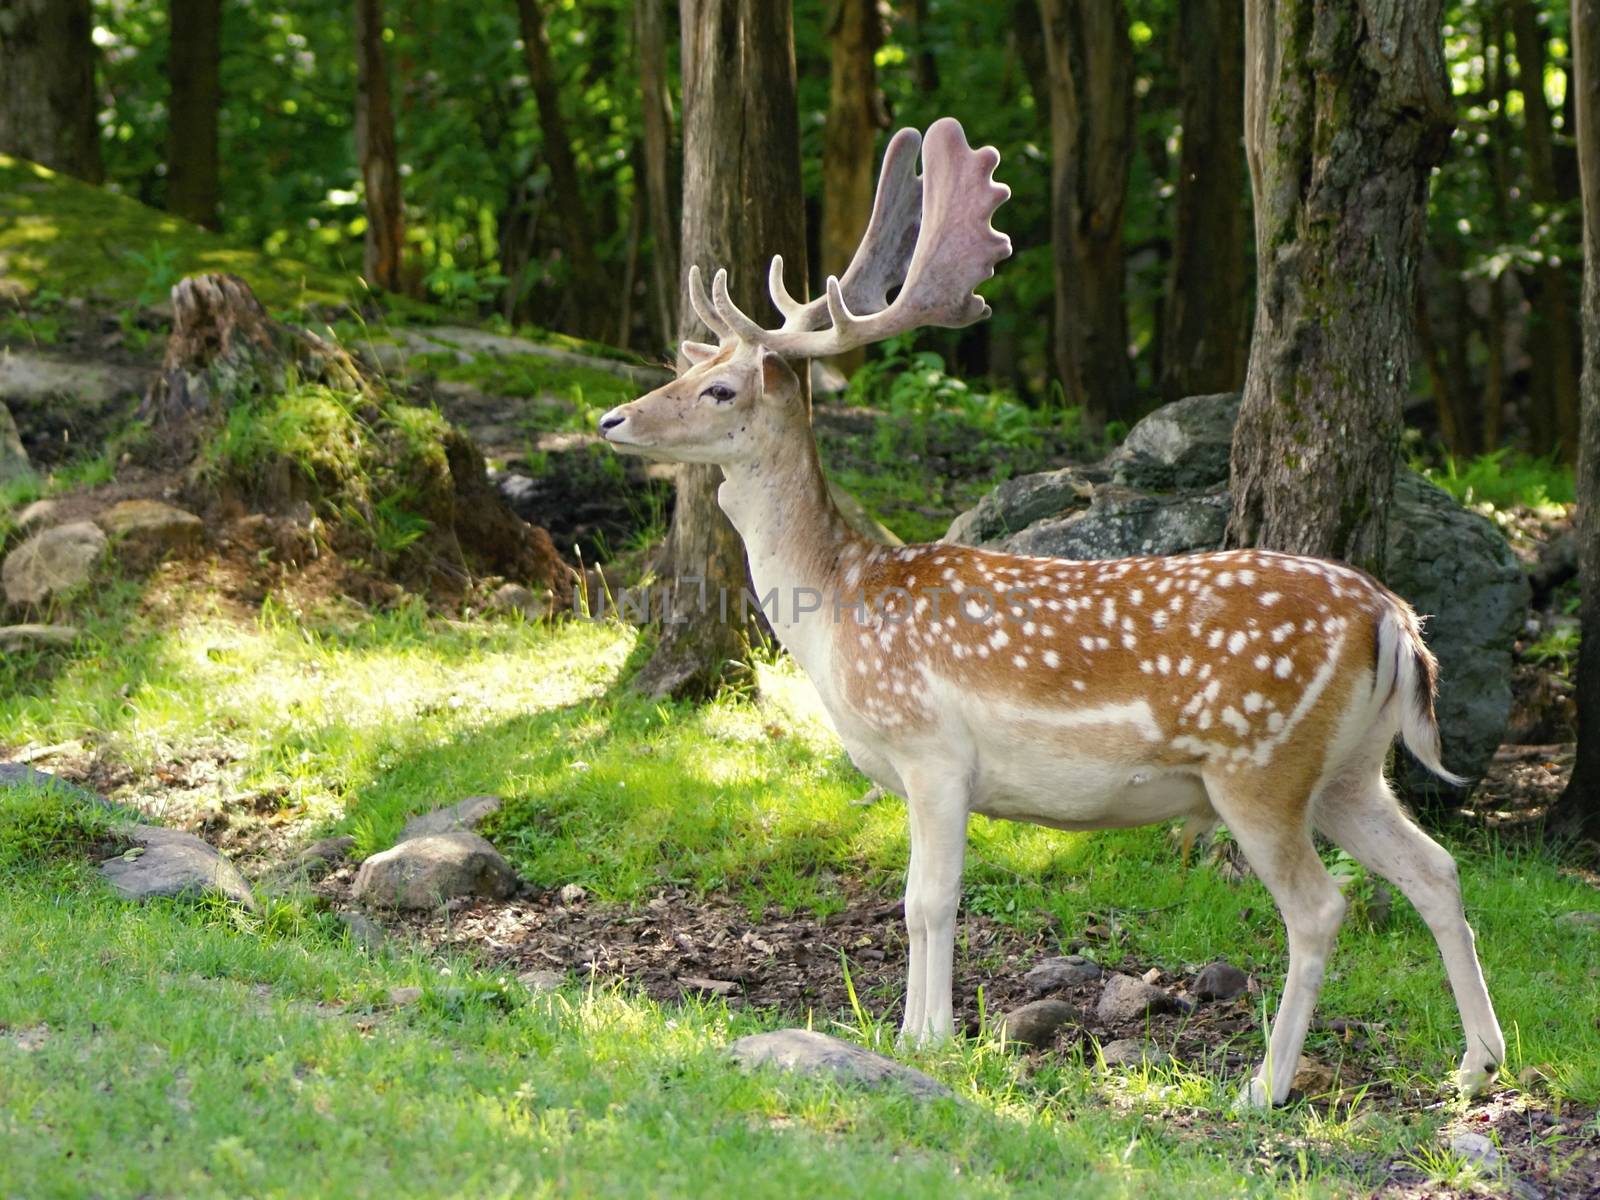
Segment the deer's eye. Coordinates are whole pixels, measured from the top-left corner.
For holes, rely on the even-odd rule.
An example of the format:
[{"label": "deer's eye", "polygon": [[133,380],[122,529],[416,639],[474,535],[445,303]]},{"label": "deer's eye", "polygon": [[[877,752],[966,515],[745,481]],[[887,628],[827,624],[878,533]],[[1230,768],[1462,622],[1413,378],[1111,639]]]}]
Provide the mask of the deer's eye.
[{"label": "deer's eye", "polygon": [[731,388],[722,384],[715,384],[705,390],[701,395],[711,397],[717,404],[724,404],[732,402],[736,396],[736,392]]}]

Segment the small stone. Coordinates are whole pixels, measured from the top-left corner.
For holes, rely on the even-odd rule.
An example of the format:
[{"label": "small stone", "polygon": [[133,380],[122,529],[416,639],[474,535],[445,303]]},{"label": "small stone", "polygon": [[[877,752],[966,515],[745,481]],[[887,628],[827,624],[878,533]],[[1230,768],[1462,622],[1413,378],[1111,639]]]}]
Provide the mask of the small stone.
[{"label": "small stone", "polygon": [[1152,985],[1158,984],[1162,976],[1162,971],[1158,968],[1151,968],[1143,974],[1142,978],[1145,983]]},{"label": "small stone", "polygon": [[1145,1016],[1173,1011],[1178,1005],[1174,998],[1167,992],[1130,975],[1112,974],[1107,979],[1097,1006],[1096,1015],[1103,1025],[1113,1026],[1136,1020],[1142,1020]]},{"label": "small stone", "polygon": [[587,891],[581,885],[570,883],[561,887],[557,892],[557,901],[564,906],[574,906],[584,901],[587,897]]},{"label": "small stone", "polygon": [[100,872],[124,899],[141,903],[156,898],[196,899],[206,896],[218,896],[253,910],[256,902],[246,881],[236,868],[214,848],[194,835],[182,831],[153,826],[131,826],[125,833],[142,853],[117,856],[102,862]]},{"label": "small stone", "polygon": [[947,1087],[919,1071],[849,1042],[810,1030],[793,1028],[746,1036],[732,1043],[728,1052],[745,1069],[767,1066],[803,1074],[831,1076],[841,1081],[869,1086],[898,1085],[920,1099],[950,1098],[954,1095]]},{"label": "small stone", "polygon": [[53,527],[31,536],[6,557],[0,575],[7,601],[16,605],[35,605],[87,582],[95,566],[106,552],[107,539],[98,526],[88,521],[79,521]]},{"label": "small stone", "polygon": [[1100,981],[1104,970],[1096,963],[1077,954],[1064,957],[1054,957],[1043,960],[1030,969],[1024,976],[1024,983],[1034,995]]},{"label": "small stone", "polygon": [[1209,964],[1199,972],[1189,990],[1193,996],[1203,1000],[1231,1000],[1245,993],[1248,985],[1248,977],[1244,971],[1222,959]]},{"label": "small stone", "polygon": [[560,989],[566,983],[566,977],[561,971],[534,969],[519,973],[516,978],[524,986],[536,994],[552,992]]},{"label": "small stone", "polygon": [[384,943],[386,936],[381,926],[364,914],[354,911],[344,911],[339,914],[339,920],[346,930],[351,941],[370,955],[378,952]]},{"label": "small stone", "polygon": [[1584,911],[1571,911],[1560,914],[1557,920],[1564,924],[1577,927],[1600,928],[1600,912]]},{"label": "small stone", "polygon": [[63,508],[59,501],[48,499],[39,499],[25,506],[14,518],[14,523],[18,531],[25,534],[54,524]]},{"label": "small stone", "polygon": [[728,996],[739,990],[739,984],[734,981],[692,976],[682,976],[678,981],[686,990],[703,992],[718,996]]},{"label": "small stone", "polygon": [[476,832],[488,817],[499,811],[502,805],[501,797],[492,795],[473,795],[452,805],[412,817],[403,828],[399,840],[403,842],[414,838],[443,833],[464,831]]},{"label": "small stone", "polygon": [[505,583],[493,593],[489,605],[491,611],[519,614],[529,621],[539,620],[549,615],[551,608],[551,601],[548,591],[540,594],[523,585],[515,583]]},{"label": "small stone", "polygon": [[1493,1171],[1498,1166],[1500,1159],[1499,1152],[1490,1139],[1482,1134],[1462,1131],[1453,1135],[1449,1144],[1452,1151],[1474,1165],[1488,1171]]},{"label": "small stone", "polygon": [[431,910],[461,895],[503,899],[515,894],[519,884],[514,871],[493,846],[477,834],[463,831],[412,838],[363,862],[354,882],[353,896],[364,903],[383,908]]},{"label": "small stone", "polygon": [[148,567],[170,556],[180,555],[198,548],[203,539],[204,529],[202,521],[194,514],[154,499],[132,499],[117,503],[96,517],[96,523],[116,544],[119,558],[136,567]]},{"label": "small stone", "polygon": [[1144,1065],[1165,1065],[1171,1058],[1152,1044],[1138,1039],[1118,1039],[1105,1044],[1100,1049],[1100,1057],[1107,1069],[1138,1067]]},{"label": "small stone", "polygon": [[1525,1066],[1517,1075],[1517,1082],[1520,1087],[1527,1091],[1542,1090],[1548,1087],[1554,1076],[1554,1069],[1549,1063]]},{"label": "small stone", "polygon": [[1290,1088],[1308,1096],[1324,1095],[1332,1091],[1336,1085],[1337,1077],[1335,1070],[1326,1064],[1306,1056],[1301,1056]]},{"label": "small stone", "polygon": [[403,987],[393,987],[388,990],[387,997],[388,1004],[392,1007],[402,1007],[419,1002],[424,993],[422,988],[417,986],[405,986]]},{"label": "small stone", "polygon": [[79,638],[82,633],[78,628],[68,625],[22,624],[0,627],[0,648],[10,652],[20,652],[72,646]]},{"label": "small stone", "polygon": [[1057,1033],[1063,1026],[1079,1021],[1079,1013],[1072,1005],[1057,999],[1040,999],[1024,1005],[1005,1015],[1001,1023],[1002,1036],[1006,1043],[1035,1048],[1043,1048],[1053,1043]]}]

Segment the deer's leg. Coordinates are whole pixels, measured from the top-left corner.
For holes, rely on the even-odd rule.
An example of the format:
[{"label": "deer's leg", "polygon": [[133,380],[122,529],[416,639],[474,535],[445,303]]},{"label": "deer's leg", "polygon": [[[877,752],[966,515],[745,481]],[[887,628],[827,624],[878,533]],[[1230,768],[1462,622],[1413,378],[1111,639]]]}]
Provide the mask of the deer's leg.
[{"label": "deer's leg", "polygon": [[1267,1058],[1249,1086],[1248,1100],[1264,1108],[1286,1101],[1324,977],[1325,967],[1345,911],[1345,899],[1317,855],[1306,816],[1307,802],[1290,803],[1272,793],[1284,785],[1257,778],[1245,783],[1234,776],[1222,780],[1206,779],[1215,808],[1233,833],[1250,865],[1272,894],[1285,924],[1288,947],[1288,966],[1282,998],[1270,1029]]},{"label": "deer's leg", "polygon": [[952,1002],[954,934],[964,860],[968,811],[964,774],[941,775],[933,771],[906,772],[910,838],[910,856],[905,899],[905,916],[910,946],[906,1009],[901,1038],[917,1043],[950,1036],[954,1033]]},{"label": "deer's leg", "polygon": [[1458,1085],[1469,1094],[1478,1094],[1494,1079],[1505,1056],[1505,1045],[1476,954],[1473,932],[1465,920],[1456,864],[1452,856],[1405,816],[1381,772],[1319,802],[1316,814],[1317,827],[1367,867],[1388,880],[1406,896],[1430,928],[1439,947],[1459,1009],[1466,1037],[1466,1051],[1458,1073]]}]

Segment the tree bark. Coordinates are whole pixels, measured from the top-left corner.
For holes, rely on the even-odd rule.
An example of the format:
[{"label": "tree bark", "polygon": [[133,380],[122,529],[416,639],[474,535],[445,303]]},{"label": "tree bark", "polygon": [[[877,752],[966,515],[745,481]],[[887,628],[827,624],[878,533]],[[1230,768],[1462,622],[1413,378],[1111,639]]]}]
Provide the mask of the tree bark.
[{"label": "tree bark", "polygon": [[1254,199],[1258,283],[1254,332],[1241,410],[1232,448],[1229,542],[1345,559],[1373,570],[1380,567],[1409,374],[1416,271],[1423,244],[1427,177],[1447,146],[1451,111],[1441,49],[1438,0],[1247,0],[1245,128]]},{"label": "tree bark", "polygon": [[550,56],[550,47],[539,0],[517,0],[524,54],[537,107],[545,161],[549,165],[556,212],[561,231],[562,243],[570,266],[569,327],[582,336],[603,337],[610,317],[610,292],[594,249],[593,225],[588,216],[574,152],[560,104],[559,85]]},{"label": "tree bark", "polygon": [[363,179],[367,220],[364,272],[370,286],[394,292],[404,291],[404,223],[393,111],[383,37],[384,17],[382,0],[355,0],[355,33],[358,73],[356,109],[357,154]]},{"label": "tree bark", "polygon": [[96,115],[95,66],[90,0],[0,0],[0,151],[96,184],[103,176]]},{"label": "tree bark", "polygon": [[170,100],[169,145],[167,160],[167,207],[170,212],[209,229],[218,228],[219,176],[218,128],[220,109],[221,0],[170,0],[171,44],[168,67]]},{"label": "tree bark", "polygon": [[[1510,180],[1508,121],[1505,113],[1509,82],[1505,12],[1499,0],[1489,6],[1484,22],[1485,59],[1493,48],[1493,66],[1489,77],[1490,97],[1494,107],[1489,126],[1489,169],[1491,196],[1491,236],[1500,245],[1510,240],[1509,198]],[[1499,448],[1505,411],[1507,311],[1505,273],[1496,269],[1489,278],[1489,297],[1485,331],[1486,353],[1481,445],[1489,451]]]},{"label": "tree bark", "polygon": [[1246,214],[1241,194],[1245,178],[1243,131],[1244,17],[1239,0],[1184,0],[1179,6],[1177,37],[1182,136],[1176,198],[1173,250],[1165,307],[1161,386],[1164,399],[1237,390],[1243,382],[1248,348]]},{"label": "tree bark", "polygon": [[1563,835],[1600,839],[1600,0],[1573,0],[1571,21],[1574,69],[1569,85],[1573,92],[1583,207],[1584,284],[1582,310],[1583,372],[1582,376],[1581,445],[1578,463],[1578,510],[1576,524],[1579,553],[1581,638],[1577,671],[1578,748],[1573,773],[1551,816],[1551,828]]},{"label": "tree bark", "polygon": [[[1541,451],[1557,451],[1569,464],[1577,456],[1579,360],[1567,269],[1544,260],[1536,269],[1535,319],[1531,328],[1535,393],[1532,425]],[[1527,162],[1532,200],[1539,205],[1554,206],[1565,200],[1555,167],[1551,113],[1544,90],[1545,41],[1532,0],[1510,0],[1510,16],[1518,66],[1518,88],[1523,100]]]},{"label": "tree bark", "polygon": [[[824,133],[822,171],[823,214],[820,252],[822,275],[843,275],[864,233],[874,197],[876,133],[889,125],[884,99],[878,87],[874,57],[883,40],[884,29],[877,0],[835,0],[828,30],[831,69],[829,106]],[[864,348],[834,357],[833,362],[848,375],[864,360]]]},{"label": "tree bark", "polygon": [[643,121],[644,181],[649,211],[656,335],[663,346],[671,341],[677,330],[678,261],[676,223],[679,216],[674,202],[680,186],[671,151],[672,107],[667,64],[665,23],[661,0],[635,0],[635,36],[638,50]]},{"label": "tree bark", "polygon": [[1039,0],[1048,63],[1051,124],[1051,219],[1055,297],[1053,353],[1067,403],[1082,408],[1091,428],[1133,416],[1124,293],[1124,212],[1133,140],[1132,54],[1124,0]]},{"label": "tree bark", "polygon": [[[729,269],[731,296],[744,311],[777,322],[765,290],[766,264],[774,252],[784,255],[791,290],[804,286],[806,257],[791,5],[764,0],[686,0],[681,8],[684,135],[683,266],[697,265],[708,275],[720,266]],[[710,696],[722,681],[737,673],[748,646],[737,615],[747,578],[743,544],[715,501],[722,474],[716,466],[681,465],[669,541],[672,618],[662,624],[660,643],[634,684],[647,695],[697,698]],[[684,286],[679,298],[680,336],[705,341],[709,334],[694,315]],[[721,597],[728,597],[727,617],[721,614]]]}]

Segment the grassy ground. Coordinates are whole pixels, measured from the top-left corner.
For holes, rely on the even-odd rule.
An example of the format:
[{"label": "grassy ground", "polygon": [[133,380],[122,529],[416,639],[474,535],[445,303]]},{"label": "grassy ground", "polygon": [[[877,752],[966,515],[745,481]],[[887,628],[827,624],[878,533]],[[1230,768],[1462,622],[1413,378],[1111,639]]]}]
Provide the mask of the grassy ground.
[{"label": "grassy ground", "polygon": [[[962,1097],[928,1106],[815,1082],[738,1074],[721,1056],[729,1038],[786,1020],[692,1001],[664,1008],[624,989],[570,989],[537,998],[472,966],[401,948],[369,959],[306,900],[277,901],[255,919],[213,909],[125,908],[108,899],[75,854],[53,855],[14,792],[0,822],[0,1195],[449,1195],[828,1194],[847,1184],[857,1194],[1310,1195],[1362,1193],[1402,1163],[1414,1178],[1472,1184],[1474,1170],[1440,1144],[1453,1104],[1406,1112],[1364,1103],[1236,1117],[1230,1107],[1239,1080],[1172,1069],[1103,1078],[1076,1057],[1023,1061],[981,1036],[914,1059]],[[763,698],[732,696],[699,711],[642,702],[616,686],[638,649],[631,631],[607,625],[430,620],[414,608],[373,619],[281,601],[246,621],[199,593],[142,604],[131,587],[99,596],[73,658],[0,662],[0,749],[56,744],[122,785],[117,796],[190,823],[206,810],[265,812],[254,849],[272,851],[271,830],[354,832],[363,853],[389,845],[405,815],[479,791],[509,799],[492,836],[527,879],[543,886],[579,881],[601,899],[636,902],[664,883],[817,911],[840,903],[844,879],[892,890],[907,853],[900,805],[853,806],[863,790],[792,668],[762,662]],[[977,820],[965,902],[1002,920],[1076,933],[1091,914],[1123,914],[1107,958],[1125,954],[1175,970],[1217,955],[1279,978],[1282,932],[1261,887],[1178,866],[1162,830],[1073,835]],[[1535,854],[1477,839],[1459,846],[1469,907],[1511,1049],[1510,1071],[1545,1064],[1555,1108],[1600,1100],[1600,931],[1557,921],[1562,911],[1596,907],[1594,890]],[[1386,1023],[1385,1081],[1431,1096],[1451,1068],[1460,1035],[1437,956],[1422,924],[1403,902],[1379,931],[1352,920],[1341,937],[1321,1013]],[[891,998],[868,1000],[864,1013],[812,1013],[816,1025],[886,1045]],[[421,983],[424,1002],[390,1010],[387,987]]]}]

